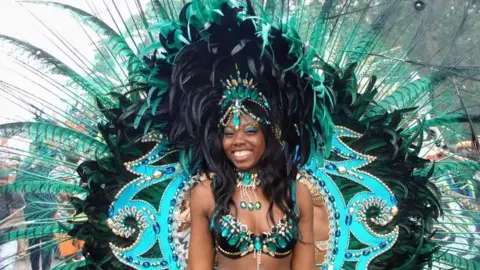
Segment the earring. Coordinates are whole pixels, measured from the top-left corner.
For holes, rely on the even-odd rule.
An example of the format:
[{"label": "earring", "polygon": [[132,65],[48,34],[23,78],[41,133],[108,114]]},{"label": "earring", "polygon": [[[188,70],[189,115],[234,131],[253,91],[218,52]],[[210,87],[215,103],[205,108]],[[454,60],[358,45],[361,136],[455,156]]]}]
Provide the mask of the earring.
[{"label": "earring", "polygon": [[282,148],[284,147],[285,143],[282,139],[281,130],[279,126],[278,125],[274,125],[276,126],[273,128],[274,135],[277,140],[282,146]]}]

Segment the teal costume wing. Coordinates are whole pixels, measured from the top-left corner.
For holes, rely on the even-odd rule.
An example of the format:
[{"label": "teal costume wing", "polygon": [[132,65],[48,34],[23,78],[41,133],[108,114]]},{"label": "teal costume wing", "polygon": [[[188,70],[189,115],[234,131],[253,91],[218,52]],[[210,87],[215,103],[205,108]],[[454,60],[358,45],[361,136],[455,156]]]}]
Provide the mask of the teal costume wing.
[{"label": "teal costume wing", "polygon": [[[54,269],[184,269],[188,253],[188,227],[178,218],[185,209],[189,190],[197,181],[194,169],[188,167],[192,153],[171,147],[166,139],[172,118],[167,114],[169,87],[175,56],[194,41],[208,40],[207,30],[232,20],[237,23],[252,21],[256,27],[255,36],[263,41],[264,48],[269,48],[278,34],[287,41],[279,51],[297,62],[288,69],[309,77],[315,91],[313,121],[327,127],[326,141],[321,145],[311,145],[312,155],[303,169],[323,196],[329,213],[330,239],[326,261],[317,263],[319,267],[338,269],[448,268],[475,269],[479,267],[478,142],[475,134],[478,130],[478,36],[478,5],[471,1],[325,1],[297,2],[265,1],[248,5],[240,1],[195,1],[185,6],[179,1],[114,1],[110,3],[40,2],[10,4],[11,12],[28,13],[40,29],[38,39],[12,33],[0,35],[3,69],[0,79],[2,106],[6,106],[0,127],[1,147],[2,175],[16,174],[16,181],[0,187],[0,192],[15,192],[31,198],[23,220],[15,215],[1,221],[12,220],[9,230],[0,235],[0,244],[20,239],[53,238],[36,252],[31,246],[26,253],[43,252],[71,238],[83,241],[75,253],[63,258]],[[66,175],[68,182],[54,176],[66,168],[77,171]],[[228,11],[239,7],[246,11],[233,19]],[[58,14],[58,19],[42,16],[44,10]],[[454,148],[457,143],[470,140],[470,147]],[[72,38],[72,31],[85,39]],[[68,214],[51,217],[61,210]],[[69,201],[58,201],[67,194]],[[251,9],[257,16],[248,16]]]}]

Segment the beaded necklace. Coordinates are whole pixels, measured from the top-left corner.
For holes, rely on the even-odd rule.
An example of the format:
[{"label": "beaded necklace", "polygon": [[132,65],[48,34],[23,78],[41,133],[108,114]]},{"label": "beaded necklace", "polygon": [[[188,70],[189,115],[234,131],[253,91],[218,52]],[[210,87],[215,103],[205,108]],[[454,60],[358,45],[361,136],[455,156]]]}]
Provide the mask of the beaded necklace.
[{"label": "beaded necklace", "polygon": [[[240,194],[241,200],[240,205],[242,209],[247,209],[251,211],[256,210],[260,210],[262,206],[258,198],[256,191],[256,187],[260,185],[260,181],[257,173],[242,172],[238,172],[237,183],[237,189],[240,189]],[[252,198],[256,199],[253,202]],[[247,198],[248,202],[245,200]]]}]

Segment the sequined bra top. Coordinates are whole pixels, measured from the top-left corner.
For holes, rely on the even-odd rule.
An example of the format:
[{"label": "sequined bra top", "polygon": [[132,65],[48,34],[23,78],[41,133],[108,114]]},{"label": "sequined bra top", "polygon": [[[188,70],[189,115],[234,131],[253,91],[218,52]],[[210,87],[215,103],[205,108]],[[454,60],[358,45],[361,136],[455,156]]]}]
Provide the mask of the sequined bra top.
[{"label": "sequined bra top", "polygon": [[[211,220],[210,229],[213,230],[213,226],[217,226],[218,230],[215,234],[216,250],[228,258],[235,259],[245,256],[251,253],[259,260],[262,253],[277,258],[282,258],[288,256],[292,251],[296,243],[298,233],[298,229],[294,222],[285,215],[266,232],[264,232],[260,235],[256,235],[248,229],[249,228],[237,218],[229,214],[218,219],[218,224],[214,224],[214,219]],[[295,206],[295,215],[297,215],[297,209],[295,201],[295,183],[293,183],[291,188],[292,200]]]}]

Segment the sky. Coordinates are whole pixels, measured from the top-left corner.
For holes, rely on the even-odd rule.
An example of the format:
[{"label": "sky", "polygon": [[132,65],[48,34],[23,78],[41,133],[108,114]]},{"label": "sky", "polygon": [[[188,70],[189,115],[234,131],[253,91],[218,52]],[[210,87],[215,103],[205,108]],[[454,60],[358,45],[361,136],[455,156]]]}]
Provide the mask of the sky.
[{"label": "sky", "polygon": [[[94,58],[93,41],[98,41],[98,34],[89,29],[83,30],[79,22],[71,16],[69,12],[53,7],[39,4],[19,3],[15,0],[0,0],[0,34],[15,38],[30,43],[54,56],[80,74],[84,74],[80,58],[87,66]],[[34,115],[27,110],[33,106],[54,115],[56,111],[64,111],[72,107],[65,104],[65,100],[72,103],[73,99],[62,93],[60,85],[64,85],[68,81],[62,76],[39,76],[38,70],[42,70],[43,64],[7,43],[0,35],[0,124],[33,120]],[[55,0],[58,2],[70,5],[96,15],[113,28],[117,30],[116,25],[123,26],[119,21],[120,15],[127,19],[130,15],[127,3],[134,13],[134,1],[126,0]],[[8,146],[24,150],[28,149],[28,143],[16,137],[8,141]],[[143,4],[148,0],[140,0]],[[106,12],[108,7],[112,13]],[[1,137],[0,142],[5,143]]]},{"label": "sky", "polygon": [[[71,16],[69,12],[53,7],[39,4],[19,3],[14,0],[1,0],[0,9],[0,35],[5,35],[25,41],[48,52],[82,75],[84,68],[79,62],[83,61],[86,66],[90,66],[94,56],[92,41],[98,41],[98,34],[89,29],[82,28],[79,22]],[[32,115],[21,108],[25,102],[17,99],[26,99],[37,107],[55,107],[59,109],[64,109],[64,100],[52,83],[47,81],[27,70],[29,65],[33,70],[40,69],[43,64],[26,55],[0,39],[0,123],[31,119]],[[123,18],[129,18],[129,8],[134,13],[136,9],[134,1],[117,0],[113,1],[87,0],[57,0],[57,2],[64,3],[97,15],[114,29],[118,26],[122,30],[122,24],[119,20],[119,12]],[[66,79],[55,75],[52,79],[64,83]],[[12,56],[17,57],[23,62],[16,61]],[[5,82],[9,85],[6,91]],[[105,11],[110,8],[111,13]],[[47,103],[51,105],[43,105]]]}]

